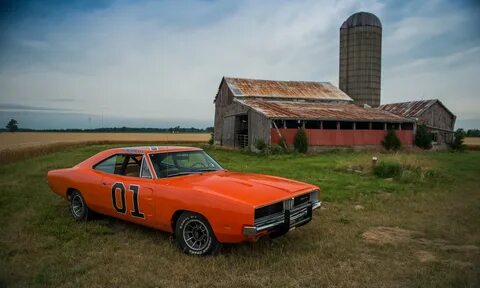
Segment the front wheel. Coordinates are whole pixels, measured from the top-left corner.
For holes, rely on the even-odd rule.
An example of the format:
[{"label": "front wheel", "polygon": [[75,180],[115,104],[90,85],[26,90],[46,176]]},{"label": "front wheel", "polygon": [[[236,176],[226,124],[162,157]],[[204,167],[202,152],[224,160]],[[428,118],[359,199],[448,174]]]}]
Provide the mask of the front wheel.
[{"label": "front wheel", "polygon": [[202,216],[198,214],[190,212],[183,212],[176,223],[175,234],[178,243],[181,249],[186,253],[194,255],[203,255],[214,254],[220,249],[221,245],[217,240],[207,220]]},{"label": "front wheel", "polygon": [[70,202],[70,211],[73,218],[77,221],[87,220],[91,217],[91,213],[87,206],[83,197],[79,191],[73,191],[69,198]]}]

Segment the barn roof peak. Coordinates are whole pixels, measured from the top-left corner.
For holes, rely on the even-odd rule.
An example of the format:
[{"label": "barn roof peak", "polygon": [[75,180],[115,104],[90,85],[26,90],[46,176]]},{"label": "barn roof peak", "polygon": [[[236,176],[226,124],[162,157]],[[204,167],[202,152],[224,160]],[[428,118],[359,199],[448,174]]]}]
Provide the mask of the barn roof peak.
[{"label": "barn roof peak", "polygon": [[456,117],[439,99],[429,99],[427,100],[418,100],[386,104],[381,105],[376,109],[382,109],[380,110],[388,111],[395,114],[410,118],[417,118],[421,116],[426,110],[436,103],[438,103],[442,106],[452,115]]},{"label": "barn roof peak", "polygon": [[283,81],[275,80],[253,79],[242,78],[224,77],[221,83],[225,82],[228,87],[234,96],[240,98],[267,98],[316,100],[326,100],[347,101],[349,102],[354,101],[348,95],[335,86],[328,82],[302,81]]}]

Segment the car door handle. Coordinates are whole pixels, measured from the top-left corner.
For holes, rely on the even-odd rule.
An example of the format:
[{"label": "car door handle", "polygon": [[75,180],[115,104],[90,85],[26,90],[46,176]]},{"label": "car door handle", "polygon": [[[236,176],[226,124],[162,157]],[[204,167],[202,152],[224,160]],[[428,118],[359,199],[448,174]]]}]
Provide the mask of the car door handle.
[{"label": "car door handle", "polygon": [[106,186],[110,184],[106,182],[102,182],[102,185]]}]

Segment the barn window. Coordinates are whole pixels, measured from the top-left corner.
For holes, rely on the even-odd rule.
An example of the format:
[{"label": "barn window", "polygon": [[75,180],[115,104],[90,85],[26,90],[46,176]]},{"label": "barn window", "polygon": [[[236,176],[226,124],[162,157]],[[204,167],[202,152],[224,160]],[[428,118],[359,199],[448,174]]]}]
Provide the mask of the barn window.
[{"label": "barn window", "polygon": [[294,128],[294,129],[298,128],[302,126],[302,124],[300,120],[287,120],[286,122],[285,120],[286,126],[286,128]]},{"label": "barn window", "polygon": [[413,130],[414,125],[412,124],[414,123],[402,123],[401,125],[401,129],[404,130]]},{"label": "barn window", "polygon": [[387,123],[387,130],[398,130],[399,128],[399,123]]},{"label": "barn window", "polygon": [[280,129],[280,128],[284,128],[284,121],[282,120],[273,120],[272,123],[274,123],[275,125],[274,125],[272,124],[272,125],[275,129],[275,126],[276,125],[276,127]]},{"label": "barn window", "polygon": [[372,122],[372,130],[384,130],[385,128],[385,123],[381,122]]},{"label": "barn window", "polygon": [[323,129],[332,130],[336,130],[337,128],[337,121],[323,121]]},{"label": "barn window", "polygon": [[305,121],[305,128],[308,129],[321,129],[321,121]]},{"label": "barn window", "polygon": [[340,129],[343,130],[353,130],[353,122],[347,121],[341,121],[340,124]]},{"label": "barn window", "polygon": [[371,129],[369,127],[369,125],[370,127],[369,122],[356,122],[355,126],[356,130],[367,130]]}]

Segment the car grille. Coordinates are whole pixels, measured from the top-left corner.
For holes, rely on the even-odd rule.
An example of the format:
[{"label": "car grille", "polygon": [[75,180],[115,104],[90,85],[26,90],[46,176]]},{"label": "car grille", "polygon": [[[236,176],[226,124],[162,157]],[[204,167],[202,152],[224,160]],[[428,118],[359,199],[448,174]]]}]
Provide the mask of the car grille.
[{"label": "car grille", "polygon": [[283,202],[279,202],[277,203],[260,208],[256,209],[255,212],[255,219],[263,218],[263,217],[267,216],[281,212],[283,212]]},{"label": "car grille", "polygon": [[292,198],[294,199],[289,199],[256,209],[255,212],[255,225],[258,227],[266,227],[275,225],[279,223],[283,223],[285,219],[285,211],[288,210],[291,212],[291,216],[295,218],[302,216],[299,214],[303,214],[310,203],[315,200],[313,196],[316,191],[314,191]]}]

